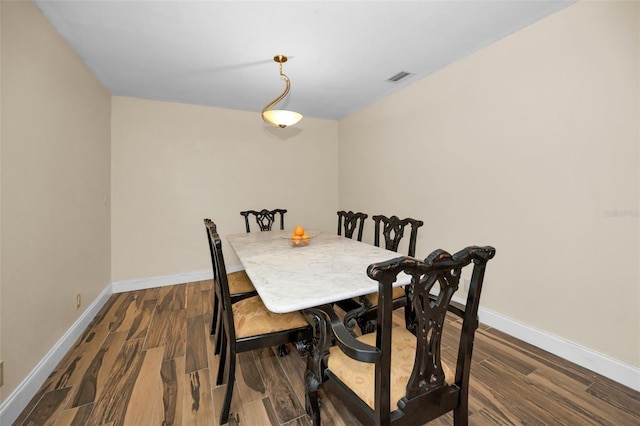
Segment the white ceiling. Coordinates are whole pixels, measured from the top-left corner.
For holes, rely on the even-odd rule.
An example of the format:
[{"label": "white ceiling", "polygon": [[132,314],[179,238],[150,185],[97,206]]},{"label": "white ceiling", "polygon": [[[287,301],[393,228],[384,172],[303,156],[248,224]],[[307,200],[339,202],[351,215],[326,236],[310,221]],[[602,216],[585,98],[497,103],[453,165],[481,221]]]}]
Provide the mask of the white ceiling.
[{"label": "white ceiling", "polygon": [[[155,1],[35,0],[36,5],[112,94],[258,112],[285,89],[272,56],[281,53],[290,57],[283,70],[291,78],[291,94],[277,107],[295,110],[308,117],[331,119],[339,119],[431,74],[440,69],[573,3],[569,1],[514,0],[428,1]],[[411,72],[411,76],[396,84],[385,81],[401,71]]]}]

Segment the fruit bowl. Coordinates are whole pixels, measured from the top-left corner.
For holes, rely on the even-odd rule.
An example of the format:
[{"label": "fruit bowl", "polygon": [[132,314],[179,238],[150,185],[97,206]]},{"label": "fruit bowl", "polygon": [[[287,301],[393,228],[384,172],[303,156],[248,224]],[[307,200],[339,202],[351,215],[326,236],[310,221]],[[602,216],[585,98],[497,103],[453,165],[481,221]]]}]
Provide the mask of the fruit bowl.
[{"label": "fruit bowl", "polygon": [[296,226],[290,236],[284,238],[289,240],[290,244],[294,247],[298,247],[308,245],[312,237],[306,233],[304,227],[300,226]]},{"label": "fruit bowl", "polygon": [[309,237],[290,237],[288,238],[290,243],[293,247],[298,247],[308,245],[311,239],[310,235]]}]

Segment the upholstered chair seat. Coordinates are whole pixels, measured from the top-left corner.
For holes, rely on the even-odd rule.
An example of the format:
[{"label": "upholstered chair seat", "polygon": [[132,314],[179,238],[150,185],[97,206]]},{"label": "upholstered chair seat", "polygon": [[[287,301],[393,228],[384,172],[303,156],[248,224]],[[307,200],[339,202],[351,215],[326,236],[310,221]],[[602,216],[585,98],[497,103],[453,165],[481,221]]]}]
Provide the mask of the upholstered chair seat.
[{"label": "upholstered chair seat", "polygon": [[[349,357],[336,346],[330,348],[330,353],[327,359],[327,367],[349,388],[374,410],[375,384],[375,364],[358,361]],[[406,387],[414,367],[416,347],[416,337],[409,331],[402,327],[394,327],[391,343],[392,350],[391,361],[391,411],[398,408],[397,402],[406,395]],[[372,346],[376,345],[376,333],[370,333],[357,338],[361,342]],[[455,381],[454,373],[443,361],[442,365],[445,375],[445,383],[450,384]]]},{"label": "upholstered chair seat", "polygon": [[232,305],[234,322],[237,338],[244,338],[272,333],[298,328],[303,328],[309,325],[301,313],[295,312],[281,314],[272,312],[267,309],[259,296],[255,296],[237,302]]},{"label": "upholstered chair seat", "polygon": [[[398,299],[405,296],[405,292],[403,287],[394,287],[393,290],[392,295],[393,299]],[[367,295],[366,296],[371,304],[371,307],[377,307],[378,305],[378,297],[379,293],[375,292]]]},{"label": "upholstered chair seat", "polygon": [[237,294],[249,293],[256,292],[256,291],[250,279],[244,270],[226,274],[229,284],[230,293],[232,297]]}]

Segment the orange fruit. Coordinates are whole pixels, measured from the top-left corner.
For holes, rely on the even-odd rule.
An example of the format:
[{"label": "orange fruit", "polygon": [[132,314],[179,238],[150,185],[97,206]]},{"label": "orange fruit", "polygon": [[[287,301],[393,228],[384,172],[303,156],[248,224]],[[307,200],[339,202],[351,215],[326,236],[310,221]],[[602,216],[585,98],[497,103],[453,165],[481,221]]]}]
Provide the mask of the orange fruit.
[{"label": "orange fruit", "polygon": [[294,235],[298,236],[302,236],[305,232],[304,228],[301,226],[296,226],[294,229]]},{"label": "orange fruit", "polygon": [[308,234],[304,233],[301,237],[301,239],[308,239],[310,238]]}]

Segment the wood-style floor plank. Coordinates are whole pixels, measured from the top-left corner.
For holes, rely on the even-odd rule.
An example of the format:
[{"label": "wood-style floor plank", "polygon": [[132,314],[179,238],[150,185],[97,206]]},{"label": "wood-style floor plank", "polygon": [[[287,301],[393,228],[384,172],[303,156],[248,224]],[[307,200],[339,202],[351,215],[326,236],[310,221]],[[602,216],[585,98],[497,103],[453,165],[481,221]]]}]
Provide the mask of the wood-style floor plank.
[{"label": "wood-style floor plank", "polygon": [[[554,369],[561,375],[570,377],[580,382],[586,387],[590,386],[593,382],[595,374],[584,368],[578,366],[557,356],[543,350],[513,337],[505,333],[493,328],[487,328],[477,331],[477,341],[501,348],[509,348],[514,352],[520,353],[524,357],[530,358],[532,362],[537,362],[536,366],[544,365]],[[476,360],[474,350],[474,362]]]},{"label": "wood-style floor plank", "polygon": [[79,384],[82,380],[87,371],[92,365],[99,351],[110,332],[107,324],[99,324],[94,328],[92,332],[85,335],[80,345],[76,347],[69,352],[74,358],[67,368],[73,365],[72,371],[66,371],[61,378],[61,380],[56,384],[56,388],[67,386],[74,386]]},{"label": "wood-style floor plank", "polygon": [[52,392],[54,383],[56,379],[58,372],[57,368],[50,374],[41,387],[30,401],[23,410],[14,423],[16,425],[21,425],[26,424],[25,421],[28,416],[29,416],[43,396],[48,392]]},{"label": "wood-style floor plank", "polygon": [[200,285],[202,293],[202,307],[205,317],[212,314],[213,306],[211,302],[213,295],[212,280],[200,281]]},{"label": "wood-style floor plank", "polygon": [[[305,392],[304,375],[299,374],[300,371],[305,371],[306,367],[305,358],[298,356],[288,356],[284,357],[277,357],[277,359],[292,389],[292,393],[297,397],[300,404],[304,407],[305,400],[304,399]],[[297,350],[291,345],[287,345],[290,353]]]},{"label": "wood-style floor plank", "polygon": [[[238,397],[237,383],[234,387],[233,397],[231,402],[230,409],[229,420],[228,425],[246,425],[253,424],[248,422],[244,409],[245,405],[243,401]],[[226,385],[223,385],[212,388],[212,394],[214,409],[214,424],[218,425],[226,390]],[[262,424],[273,424],[268,422]]]},{"label": "wood-style floor plank", "polygon": [[605,401],[596,398],[592,398],[585,392],[575,392],[576,387],[572,386],[571,382],[576,381],[556,374],[550,369],[546,367],[537,370],[528,376],[534,385],[544,389],[548,389],[559,401],[563,401],[575,411],[596,424],[603,425],[616,425],[633,424],[634,420],[632,416],[617,410],[611,410],[611,406]]},{"label": "wood-style floor plank", "polygon": [[185,389],[183,407],[184,424],[208,426],[214,424],[214,414],[209,372],[208,368],[191,372],[185,375]]},{"label": "wood-style floor plank", "polygon": [[165,287],[157,287],[148,289],[145,290],[144,299],[145,301],[155,299],[155,300],[159,299],[160,291],[163,288],[167,288]]},{"label": "wood-style floor plank", "polygon": [[148,299],[142,300],[142,304],[137,310],[130,328],[128,329],[127,340],[145,338],[147,333],[149,324],[151,320],[157,301],[156,299]]},{"label": "wood-style floor plank", "polygon": [[148,329],[146,339],[144,339],[144,350],[161,346],[165,346],[167,335],[170,330],[171,306],[176,288],[172,286],[173,287],[166,287],[168,290],[161,291],[158,297],[157,301]]},{"label": "wood-style floor plank", "polygon": [[194,317],[187,317],[187,332],[185,358],[185,372],[188,373],[208,368],[208,360],[206,339],[208,339],[208,335],[205,330],[204,319],[202,314]]},{"label": "wood-style floor plank", "polygon": [[97,374],[97,380],[96,401],[108,387],[109,382],[113,380],[112,369],[117,360],[119,355],[125,344],[127,333],[128,332],[125,331],[121,332],[116,332],[109,335],[103,344],[102,348],[106,349],[102,365]]},{"label": "wood-style floor plank", "polygon": [[24,422],[25,425],[31,426],[54,425],[61,411],[68,396],[70,388],[57,389],[51,392],[46,392],[34,409],[29,415]]},{"label": "wood-style floor plank", "polygon": [[319,394],[322,402],[321,409],[322,422],[329,425],[346,426],[359,425],[360,423],[346,407],[339,401],[335,395],[326,393],[320,389]]},{"label": "wood-style floor plank", "polygon": [[97,388],[98,374],[103,365],[104,357],[108,349],[104,348],[99,350],[95,357],[93,359],[92,363],[86,371],[80,383],[75,390],[75,394],[70,407],[77,407],[89,404],[95,402],[97,393]]},{"label": "wood-style floor plank", "polygon": [[88,425],[88,420],[91,413],[93,409],[94,403],[89,404],[62,411],[55,424],[55,426],[81,426]]},{"label": "wood-style floor plank", "polygon": [[162,399],[164,388],[161,372],[163,361],[164,347],[156,347],[145,351],[144,357],[144,361],[136,378],[132,391],[131,397],[127,405],[124,420],[124,425],[161,425],[164,419],[164,413]]},{"label": "wood-style floor plank", "polygon": [[164,424],[169,425],[177,425],[182,424],[184,404],[185,386],[185,377],[184,370],[185,362],[184,357],[177,358],[163,361],[160,374],[162,378],[163,386],[162,400]]},{"label": "wood-style floor plank", "polygon": [[638,393],[628,388],[621,387],[608,379],[605,379],[593,384],[588,388],[587,393],[594,396],[603,401],[607,402],[612,408],[621,409],[632,415],[637,419],[640,419],[640,402],[638,397]]},{"label": "wood-style floor plank", "polygon": [[112,367],[109,378],[106,383],[104,391],[97,401],[89,421],[90,424],[100,424],[112,422],[119,424],[123,423],[137,377],[141,369],[145,357],[145,353],[142,349],[142,342],[140,339],[125,342]]},{"label": "wood-style floor plank", "polygon": [[186,307],[186,290],[187,284],[181,284],[174,286],[175,290],[173,294],[173,298],[171,302],[171,310],[184,310]]},{"label": "wood-style floor plank", "polygon": [[304,406],[294,392],[295,389],[287,379],[284,371],[278,361],[278,356],[271,347],[253,351],[258,354],[258,363],[264,382],[276,415],[280,424],[286,423],[305,414]]},{"label": "wood-style floor plank", "polygon": [[257,400],[252,402],[246,403],[243,406],[244,415],[245,415],[243,424],[252,425],[267,425],[272,424],[264,404],[262,400]]},{"label": "wood-style floor plank", "polygon": [[173,311],[170,311],[170,316],[169,320],[171,327],[166,330],[164,359],[168,360],[180,357],[184,357],[186,348],[187,331],[186,316],[185,310],[177,310]]},{"label": "wood-style floor plank", "polygon": [[200,282],[188,283],[186,287],[187,296],[186,301],[186,305],[187,317],[198,316],[203,314],[203,308],[202,291],[200,286]]},{"label": "wood-style floor plank", "polygon": [[[226,385],[214,385],[220,356],[214,354],[214,340],[210,335],[212,308],[212,280],[113,294],[88,327],[54,370],[13,425],[102,426],[129,425],[217,425]],[[640,393],[482,324],[477,333],[470,381],[469,420],[471,425],[586,425],[623,426],[640,424]],[[290,354],[283,358],[277,356],[276,347],[239,354],[229,425],[275,426],[311,425],[304,409],[304,373],[306,358],[290,346]],[[335,396],[320,390],[322,419],[325,426],[350,426],[360,424]],[[457,339],[461,324],[457,317],[447,318],[442,343],[444,360],[452,365],[457,352]],[[435,426],[453,424],[449,413],[429,424]],[[403,310],[394,311],[394,326],[403,326]]]},{"label": "wood-style floor plank", "polygon": [[102,323],[109,324],[115,320],[116,312],[116,305],[122,297],[126,297],[126,293],[122,293],[118,294],[112,294],[100,311],[93,320],[85,332],[88,333],[92,331],[95,326]]},{"label": "wood-style floor plank", "polygon": [[268,396],[266,388],[256,360],[256,354],[253,352],[245,352],[237,354],[236,377],[236,384],[238,396],[245,404],[255,401],[260,401]]},{"label": "wood-style floor plank", "polygon": [[137,301],[139,294],[137,291],[128,293],[120,302],[115,311],[115,319],[110,324],[110,330],[114,332],[130,329],[131,324],[135,315],[137,308]]}]

